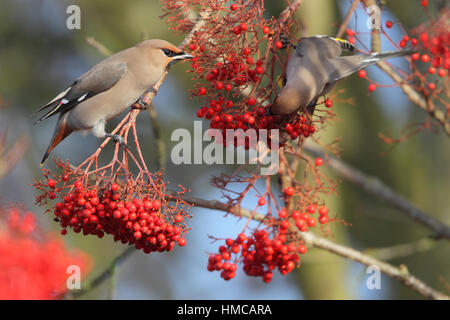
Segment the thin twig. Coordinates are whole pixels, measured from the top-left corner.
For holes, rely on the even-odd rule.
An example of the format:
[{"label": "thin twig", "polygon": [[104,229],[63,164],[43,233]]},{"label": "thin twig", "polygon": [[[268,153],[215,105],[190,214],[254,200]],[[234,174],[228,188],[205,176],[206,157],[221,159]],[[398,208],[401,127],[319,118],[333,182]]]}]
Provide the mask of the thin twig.
[{"label": "thin twig", "polygon": [[388,247],[378,248],[368,248],[362,252],[364,253],[377,258],[381,260],[389,260],[396,259],[413,255],[418,253],[427,251],[434,247],[437,242],[429,238],[423,238],[412,242],[399,244]]},{"label": "thin twig", "polygon": [[336,36],[337,38],[341,38],[343,35],[346,29],[351,17],[357,6],[360,2],[360,0],[354,0],[349,10],[340,27]]},{"label": "thin twig", "polygon": [[77,291],[71,291],[66,294],[66,298],[77,298],[81,296],[102,284],[105,280],[109,279],[113,272],[114,268],[122,262],[136,250],[135,246],[130,246],[126,249],[114,259],[111,262],[108,267],[95,278],[92,280],[83,282],[82,289]]},{"label": "thin twig", "polygon": [[98,42],[92,37],[86,37],[85,40],[86,42],[100,52],[101,54],[105,56],[109,56],[113,54],[113,52],[102,44]]}]

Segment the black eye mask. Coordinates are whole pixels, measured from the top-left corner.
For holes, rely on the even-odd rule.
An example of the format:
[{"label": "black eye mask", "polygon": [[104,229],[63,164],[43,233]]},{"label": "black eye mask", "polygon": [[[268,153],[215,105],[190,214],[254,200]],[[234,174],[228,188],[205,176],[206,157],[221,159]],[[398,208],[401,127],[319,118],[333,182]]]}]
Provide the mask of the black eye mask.
[{"label": "black eye mask", "polygon": [[162,48],[164,49],[161,49],[166,56],[169,57],[173,57],[178,55],[178,54],[171,50],[166,48]]}]

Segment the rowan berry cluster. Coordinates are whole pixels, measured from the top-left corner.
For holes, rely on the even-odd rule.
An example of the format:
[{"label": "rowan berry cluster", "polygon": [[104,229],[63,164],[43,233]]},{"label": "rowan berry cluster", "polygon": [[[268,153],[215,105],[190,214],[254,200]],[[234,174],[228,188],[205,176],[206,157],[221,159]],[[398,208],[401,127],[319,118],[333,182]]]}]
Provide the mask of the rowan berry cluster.
[{"label": "rowan berry cluster", "polygon": [[[266,229],[261,229],[253,231],[249,237],[242,232],[234,239],[229,238],[225,240],[225,245],[220,245],[218,253],[209,255],[207,270],[212,271],[221,271],[221,277],[227,281],[235,277],[237,268],[237,262],[242,262],[244,272],[249,276],[262,277],[264,282],[270,282],[273,277],[273,270],[278,269],[281,274],[285,275],[291,272],[296,266],[300,266],[300,259],[299,254],[306,254],[307,248],[303,242],[298,236],[298,231],[305,232],[310,228],[314,228],[317,224],[317,220],[312,216],[317,210],[317,206],[311,203],[302,214],[299,210],[293,210],[290,212],[284,208],[279,211],[278,215],[278,219],[273,219]],[[322,206],[318,209],[319,215],[318,220],[320,224],[328,224],[328,207]],[[285,194],[293,195],[293,190],[287,188]]]},{"label": "rowan berry cluster", "polygon": [[[442,11],[436,20],[424,24],[412,30],[412,34],[418,37],[410,37],[406,35],[399,44],[401,47],[406,46],[409,42],[418,52],[411,56],[413,63],[414,71],[415,75],[423,85],[422,88],[426,87],[424,94],[433,97],[443,92],[448,94],[448,87],[444,78],[448,78],[448,74],[450,66],[450,9],[442,9]],[[447,108],[450,108],[447,103]]]},{"label": "rowan berry cluster", "polygon": [[51,235],[44,233],[37,227],[33,213],[24,211],[16,207],[6,209],[0,207],[0,299],[59,299],[67,292],[67,268],[72,265],[78,266],[83,277],[87,275],[91,267],[90,257],[80,251],[70,251],[66,248],[61,240]]},{"label": "rowan berry cluster", "polygon": [[34,186],[42,192],[36,199],[39,204],[45,203],[49,199],[57,199],[61,200],[55,204],[52,211],[62,228],[61,233],[65,236],[69,227],[76,233],[81,232],[85,235],[95,235],[100,238],[107,234],[113,235],[115,242],[119,241],[125,244],[133,244],[137,249],[141,249],[146,253],[154,252],[171,251],[177,242],[179,246],[184,246],[186,242],[184,235],[188,230],[185,219],[190,217],[183,210],[169,204],[166,195],[164,195],[162,181],[156,177],[153,181],[153,185],[136,183],[130,180],[126,183],[120,181],[103,183],[99,181],[95,184],[90,183],[87,177],[78,174],[63,163],[58,164],[64,169],[61,175],[51,174],[48,170],[44,170],[45,182],[36,182]]},{"label": "rowan berry cluster", "polygon": [[[203,104],[197,111],[197,117],[209,120],[211,129],[218,129],[223,133],[219,143],[226,145],[232,143],[236,146],[253,147],[248,140],[236,141],[226,141],[226,129],[255,129],[258,135],[258,129],[279,129],[292,139],[303,136],[307,137],[317,130],[309,114],[284,117],[269,115],[268,110],[282,84],[282,77],[278,77],[284,69],[288,53],[281,40],[283,36],[289,36],[294,19],[289,18],[285,20],[272,18],[268,21],[262,14],[264,10],[262,1],[237,2],[230,5],[225,1],[205,1],[201,8],[214,7],[215,13],[196,34],[188,48],[194,56],[192,60],[192,71],[195,75],[196,88],[192,90],[192,95],[198,97]],[[185,13],[181,8],[179,14],[173,15],[174,7],[169,7],[172,11],[168,22],[173,22],[173,29],[183,30]],[[199,6],[198,1],[184,0],[184,7]]]}]

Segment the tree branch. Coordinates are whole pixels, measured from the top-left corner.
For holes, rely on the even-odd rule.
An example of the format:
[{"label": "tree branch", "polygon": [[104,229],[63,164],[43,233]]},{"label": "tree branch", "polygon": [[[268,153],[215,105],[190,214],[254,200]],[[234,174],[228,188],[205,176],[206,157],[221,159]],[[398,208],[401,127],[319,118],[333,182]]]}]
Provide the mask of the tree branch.
[{"label": "tree branch", "polygon": [[[367,266],[376,265],[383,273],[396,280],[425,297],[432,299],[450,299],[448,296],[428,286],[422,281],[409,273],[405,266],[396,267],[392,265],[382,261],[351,248],[338,244],[309,232],[302,232],[292,229],[300,234],[300,235],[306,242],[315,247],[320,248],[348,259],[353,260]],[[231,206],[225,203],[214,200],[210,201],[190,196],[182,196],[183,200],[192,205],[215,210],[228,212],[238,217],[249,217],[253,215],[253,219],[259,221],[264,221],[265,215],[258,213],[254,213],[250,210]],[[177,193],[169,191],[168,193],[174,195]]]}]

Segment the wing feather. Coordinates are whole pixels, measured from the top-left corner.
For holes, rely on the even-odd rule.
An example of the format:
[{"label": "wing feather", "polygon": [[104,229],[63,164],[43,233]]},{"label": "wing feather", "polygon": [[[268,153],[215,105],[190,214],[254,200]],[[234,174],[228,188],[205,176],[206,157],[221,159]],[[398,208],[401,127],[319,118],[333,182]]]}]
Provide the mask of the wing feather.
[{"label": "wing feather", "polygon": [[106,59],[98,64],[93,68],[81,76],[69,87],[58,95],[46,105],[36,112],[51,108],[46,114],[39,118],[36,122],[42,121],[55,114],[65,112],[73,108],[80,103],[92,97],[113,87],[123,76],[126,72],[127,68],[126,63],[121,61],[107,61],[110,59]]}]

